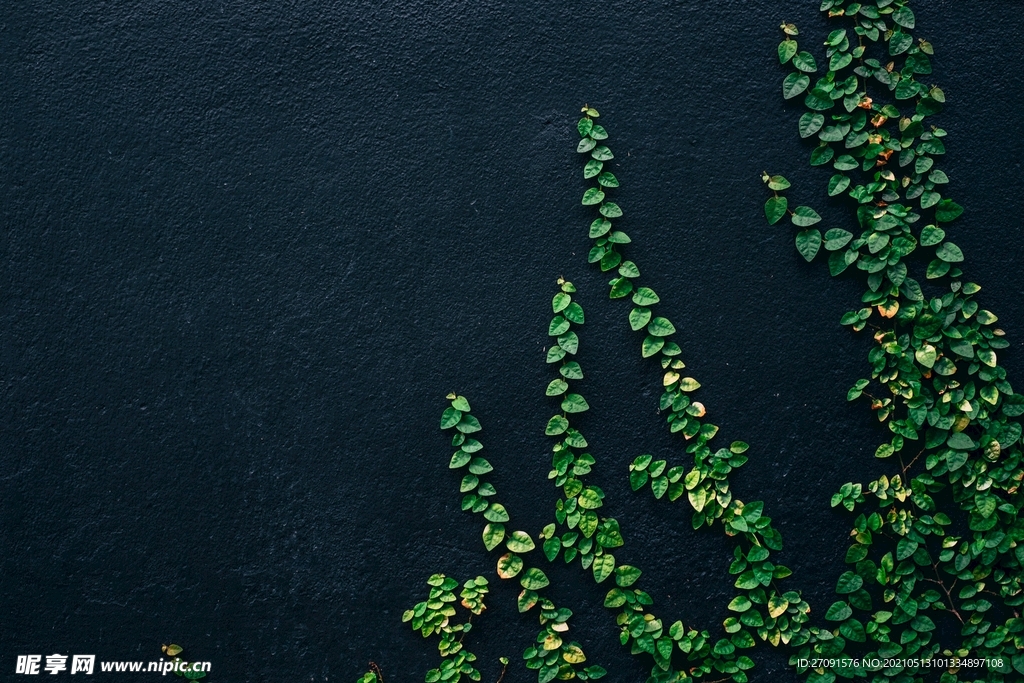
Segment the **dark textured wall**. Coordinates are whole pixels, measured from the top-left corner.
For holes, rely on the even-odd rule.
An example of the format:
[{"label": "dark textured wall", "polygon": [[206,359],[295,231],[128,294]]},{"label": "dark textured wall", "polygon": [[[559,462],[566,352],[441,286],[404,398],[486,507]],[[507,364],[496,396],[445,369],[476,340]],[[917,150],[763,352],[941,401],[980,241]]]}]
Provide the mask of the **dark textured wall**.
[{"label": "dark textured wall", "polygon": [[[0,58],[5,86],[0,106],[0,514],[0,673],[8,681],[16,653],[94,653],[105,659],[157,658],[161,642],[179,641],[193,658],[214,661],[213,681],[352,681],[374,658],[392,681],[419,681],[437,653],[399,621],[402,610],[421,599],[428,574],[493,575],[475,519],[461,514],[446,439],[436,428],[445,393],[458,388],[482,420],[497,487],[519,525],[534,532],[547,521],[556,495],[547,473],[545,332],[557,275],[575,280],[588,316],[581,353],[592,410],[581,420],[600,465],[594,476],[628,541],[618,556],[642,567],[659,616],[714,629],[726,614],[728,545],[718,533],[692,532],[685,509],[629,492],[625,465],[640,452],[680,456],[655,413],[659,377],[641,361],[621,308],[606,301],[604,278],[590,269],[574,120],[583,101],[598,106],[611,133],[631,255],[663,298],[722,439],[750,441],[752,460],[734,480],[743,500],[763,499],[788,542],[782,558],[820,616],[830,601],[850,522],[827,503],[839,484],[883,471],[871,454],[882,433],[864,405],[846,405],[845,389],[866,371],[867,339],[850,335],[837,320],[859,301],[860,286],[800,260],[787,227],[764,224],[760,170],[785,173],[795,182],[794,198],[824,207],[824,172],[809,170],[774,55],[780,20],[798,21],[809,45],[825,30],[814,0],[566,4],[547,2],[207,2],[8,3],[0,12]],[[966,270],[1015,342],[1024,326],[1020,215],[1024,213],[1019,75],[1024,16],[1003,2],[917,2],[918,32],[936,45],[934,80],[946,90],[950,191],[967,210],[953,232],[968,256]],[[552,570],[555,597],[577,611],[573,631],[614,682],[642,680],[642,666],[622,651],[601,588],[563,568]],[[502,586],[469,640],[493,681],[500,653],[513,657],[508,683],[534,680],[518,663],[536,619],[515,613],[513,587]],[[792,681],[780,655],[760,650],[757,681]],[[1014,347],[1000,355],[1015,381],[1024,383],[1024,358]]]}]

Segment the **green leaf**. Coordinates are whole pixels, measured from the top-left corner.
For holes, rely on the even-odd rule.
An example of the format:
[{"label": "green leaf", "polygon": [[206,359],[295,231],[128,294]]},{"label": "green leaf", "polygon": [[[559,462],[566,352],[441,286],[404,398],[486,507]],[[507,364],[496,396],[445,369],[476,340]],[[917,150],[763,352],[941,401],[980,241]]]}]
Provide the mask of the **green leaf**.
[{"label": "green leaf", "polygon": [[562,376],[568,379],[583,379],[583,372],[578,362],[574,361],[570,361],[561,367],[559,371]]},{"label": "green leaf", "polygon": [[821,217],[810,207],[802,206],[798,206],[793,212],[791,219],[793,224],[800,227],[808,227],[821,221]]},{"label": "green leaf", "polygon": [[818,70],[813,56],[808,52],[802,51],[793,57],[793,65],[801,71],[812,73]]},{"label": "green leaf", "polygon": [[783,95],[785,99],[790,99],[800,94],[806,90],[810,83],[809,77],[805,74],[794,72],[786,76],[783,82]]},{"label": "green leaf", "polygon": [[596,145],[596,141],[590,137],[586,137],[581,140],[578,144],[577,151],[579,153],[585,153],[593,150]]},{"label": "green leaf", "polygon": [[797,250],[807,262],[811,262],[818,252],[822,242],[821,234],[816,228],[799,232],[795,238]]},{"label": "green leaf", "polygon": [[608,232],[612,227],[612,223],[604,218],[598,218],[593,221],[590,227],[589,238],[597,238],[602,236]]},{"label": "green leaf", "polygon": [[594,578],[597,583],[601,583],[614,573],[615,565],[615,560],[613,555],[607,553],[595,558],[593,564],[593,570]]},{"label": "green leaf", "polygon": [[828,192],[829,196],[837,196],[846,190],[849,186],[851,182],[850,178],[841,174],[835,174],[830,179],[828,187]]},{"label": "green leaf", "polygon": [[764,206],[764,211],[769,224],[773,225],[779,221],[786,213],[788,205],[788,201],[786,197],[782,196],[773,196],[768,199]]},{"label": "green leaf", "polygon": [[582,201],[582,205],[592,205],[599,204],[605,199],[605,193],[598,188],[589,188],[584,194]]},{"label": "green leaf", "polygon": [[561,405],[562,410],[568,413],[580,413],[589,409],[589,406],[584,397],[578,394],[569,393],[562,402]]},{"label": "green leaf", "polygon": [[523,553],[531,551],[535,548],[534,542],[527,532],[517,530],[512,532],[506,544],[507,549],[516,553]]},{"label": "green leaf", "polygon": [[770,190],[776,191],[780,191],[790,188],[791,184],[786,178],[780,175],[774,175],[769,177],[767,183]]},{"label": "green leaf", "polygon": [[999,318],[987,310],[983,310],[978,313],[976,318],[980,324],[984,325],[988,325],[996,322]]},{"label": "green leaf", "polygon": [[950,267],[949,263],[938,259],[936,259],[930,262],[926,270],[926,277],[929,279],[935,279],[944,276],[949,271]]},{"label": "green leaf", "polygon": [[950,435],[947,441],[947,445],[951,448],[957,450],[971,450],[977,447],[977,444],[967,435],[962,432],[957,432]]},{"label": "green leaf", "polygon": [[844,253],[838,251],[831,254],[828,261],[830,274],[834,277],[837,276],[846,270],[850,264],[847,261]]},{"label": "green leaf", "polygon": [[961,249],[956,245],[950,242],[944,242],[936,251],[936,256],[947,263],[958,263],[964,261],[964,255]]},{"label": "green leaf", "polygon": [[550,436],[555,436],[563,433],[567,430],[569,425],[568,421],[565,417],[558,415],[551,417],[545,429],[545,435]]},{"label": "green leaf", "polygon": [[593,127],[593,121],[588,118],[582,118],[578,123],[577,127],[580,135],[583,137],[589,136],[590,133]]},{"label": "green leaf", "polygon": [[838,228],[834,228],[827,231],[824,236],[824,245],[827,250],[831,251],[835,251],[844,247],[852,240],[853,235],[849,231]]},{"label": "green leaf", "polygon": [[578,336],[573,332],[568,332],[557,337],[558,345],[568,353],[575,354],[578,350],[578,342],[579,344]]},{"label": "green leaf", "polygon": [[733,598],[727,606],[729,610],[743,613],[752,607],[752,602],[746,596],[740,595]]},{"label": "green leaf", "polygon": [[563,334],[570,329],[570,323],[561,315],[557,315],[550,321],[548,335],[551,336],[558,336]]},{"label": "green leaf", "polygon": [[588,161],[584,169],[584,175],[585,179],[588,179],[598,175],[603,167],[603,162],[593,159]]},{"label": "green leaf", "polygon": [[661,317],[656,317],[647,325],[647,330],[650,335],[658,337],[665,337],[675,333],[676,329],[672,323],[668,319]]},{"label": "green leaf", "polygon": [[467,399],[463,396],[459,395],[453,400],[451,404],[454,409],[464,412],[467,412],[471,410],[470,405]]},{"label": "green leaf", "polygon": [[907,29],[911,29],[915,28],[915,15],[909,6],[905,5],[895,10],[892,15],[894,22]]},{"label": "green leaf", "polygon": [[645,359],[652,356],[660,351],[665,344],[665,340],[662,338],[649,335],[644,340],[642,346],[642,354]]},{"label": "green leaf", "polygon": [[592,158],[599,161],[606,161],[615,158],[611,151],[607,146],[602,145],[596,147],[591,153]]},{"label": "green leaf", "polygon": [[837,158],[833,166],[836,170],[843,171],[852,170],[861,165],[852,156],[844,154]]},{"label": "green leaf", "polygon": [[538,590],[550,585],[550,581],[543,571],[537,568],[529,568],[523,574],[520,581],[521,586],[525,589],[530,590]]},{"label": "green leaf", "polygon": [[937,351],[935,347],[929,344],[928,344],[915,351],[915,358],[922,365],[927,368],[932,368],[936,362],[937,356]]},{"label": "green leaf", "polygon": [[923,228],[921,232],[920,244],[923,246],[932,246],[941,243],[945,237],[945,231],[938,227],[933,225],[928,225]]},{"label": "green leaf", "polygon": [[459,432],[465,433],[474,433],[481,430],[481,426],[476,417],[465,412],[456,426]]},{"label": "green leaf", "polygon": [[617,585],[621,587],[628,587],[635,583],[642,573],[639,569],[630,565],[621,565],[615,568],[615,580]]},{"label": "green leaf", "polygon": [[554,379],[549,384],[545,392],[547,396],[558,396],[564,394],[568,388],[568,383],[561,379]]},{"label": "green leaf", "polygon": [[472,458],[471,454],[460,449],[453,454],[449,466],[450,469],[457,469],[462,467],[469,463]]},{"label": "green leaf", "polygon": [[592,487],[588,487],[582,491],[578,498],[579,506],[587,510],[596,509],[602,506],[602,498],[600,493]]},{"label": "green leaf", "polygon": [[894,56],[901,54],[910,48],[913,43],[913,37],[909,34],[899,31],[894,31],[889,41],[889,55]]},{"label": "green leaf", "polygon": [[853,613],[851,608],[845,601],[837,601],[830,607],[826,613],[825,618],[830,621],[844,621],[852,616]]},{"label": "green leaf", "polygon": [[562,546],[561,540],[556,537],[554,538],[550,538],[545,541],[543,545],[543,551],[549,562],[553,562],[556,558]]},{"label": "green leaf", "polygon": [[448,429],[458,424],[462,416],[462,412],[451,407],[449,407],[443,412],[441,420],[441,429]]},{"label": "green leaf", "polygon": [[951,222],[960,216],[963,212],[964,208],[951,200],[944,199],[936,206],[935,213],[936,220],[940,222]]},{"label": "green leaf", "polygon": [[863,579],[857,574],[847,571],[840,576],[837,582],[836,592],[842,594],[848,594],[860,589],[863,584]]},{"label": "green leaf", "polygon": [[640,276],[640,272],[634,262],[625,260],[619,268],[619,274],[624,277],[633,278]]},{"label": "green leaf", "polygon": [[824,124],[825,120],[824,116],[820,113],[806,112],[799,118],[798,127],[799,133],[802,138],[806,138],[811,136],[818,132]]},{"label": "green leaf", "polygon": [[611,172],[606,171],[601,173],[598,177],[598,181],[600,185],[607,187],[618,187],[619,183],[617,179]]},{"label": "green leaf", "polygon": [[489,523],[484,528],[482,536],[485,546],[488,551],[492,550],[500,544],[504,538],[505,534],[505,529],[503,524],[499,523]]},{"label": "green leaf", "polygon": [[652,315],[651,310],[645,307],[636,307],[629,313],[629,322],[632,330],[637,331],[645,327],[651,319]]},{"label": "green leaf", "polygon": [[600,206],[599,211],[602,215],[608,218],[622,217],[623,213],[620,207],[616,204],[612,202],[605,202]]},{"label": "green leaf", "polygon": [[639,306],[648,306],[659,302],[660,298],[658,296],[653,290],[647,287],[640,287],[632,297],[633,303]]},{"label": "green leaf", "polygon": [[826,164],[834,157],[834,150],[829,145],[822,144],[811,151],[810,161],[810,165],[814,166],[818,166]]},{"label": "green leaf", "polygon": [[810,109],[817,111],[825,111],[833,107],[833,101],[829,95],[825,90],[816,87],[808,92],[804,101],[805,105]]},{"label": "green leaf", "polygon": [[797,42],[791,39],[786,39],[779,44],[778,49],[778,55],[780,64],[784,64],[796,55],[798,48]]},{"label": "green leaf", "polygon": [[484,513],[484,518],[491,522],[497,522],[501,523],[509,521],[509,516],[502,504],[492,502]]},{"label": "green leaf", "polygon": [[584,313],[581,306],[576,303],[570,303],[563,314],[565,318],[574,323],[580,324],[584,324]]}]

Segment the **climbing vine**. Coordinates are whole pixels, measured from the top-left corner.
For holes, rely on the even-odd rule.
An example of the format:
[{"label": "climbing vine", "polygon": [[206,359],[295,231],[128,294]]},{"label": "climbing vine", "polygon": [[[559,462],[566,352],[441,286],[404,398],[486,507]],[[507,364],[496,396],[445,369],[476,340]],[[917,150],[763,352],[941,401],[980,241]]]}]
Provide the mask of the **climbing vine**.
[{"label": "climbing vine", "polygon": [[[510,525],[512,517],[485,476],[493,470],[477,437],[482,428],[465,397],[451,394],[439,426],[453,433],[450,468],[461,473],[462,510],[483,516],[482,543],[496,555],[496,575],[519,585],[518,610],[536,614],[540,631],[521,656],[539,681],[601,679],[606,673],[570,635],[571,610],[544,596],[550,582],[541,562],[575,564],[598,584],[613,581],[603,604],[613,612],[622,645],[651,664],[650,683],[698,679],[746,683],[758,641],[782,648],[810,683],[832,683],[838,678],[863,678],[874,683],[1009,681],[1024,673],[1024,590],[1024,521],[1020,520],[1022,467],[1020,443],[1024,396],[1015,394],[995,353],[1008,345],[992,314],[975,300],[981,287],[963,279],[963,251],[946,238],[946,229],[964,210],[943,193],[950,179],[935,163],[945,151],[945,131],[926,120],[942,111],[945,93],[916,79],[931,72],[932,44],[912,36],[916,17],[905,0],[824,0],[820,8],[836,26],[824,42],[824,55],[800,49],[798,27],[784,22],[778,61],[792,68],[781,86],[787,101],[804,96],[798,135],[818,141],[810,153],[811,166],[832,166],[826,192],[861,233],[837,227],[821,233],[819,213],[805,204],[789,208],[790,181],[780,175],[762,174],[770,193],[764,213],[772,226],[788,216],[796,230],[796,251],[809,262],[827,251],[830,274],[864,279],[863,306],[842,316],[842,324],[871,334],[870,377],[855,381],[846,398],[865,399],[890,434],[873,454],[894,464],[890,472],[869,483],[846,482],[830,503],[853,514],[846,570],[836,580],[837,600],[812,622],[811,607],[793,586],[792,570],[772,560],[784,543],[761,501],[743,502],[732,489],[730,475],[748,461],[749,444],[739,441],[720,447],[696,378],[689,376],[659,294],[641,283],[640,267],[625,255],[631,238],[615,225],[624,210],[611,198],[620,183],[610,167],[614,157],[595,108],[583,107],[577,150],[585,159],[583,205],[596,212],[589,228],[589,262],[609,275],[609,298],[625,302],[625,318],[663,384],[658,406],[671,433],[680,435],[680,459],[672,462],[641,453],[627,466],[630,487],[668,503],[686,500],[693,529],[723,533],[733,545],[731,615],[715,629],[665,622],[653,613],[654,598],[637,586],[643,571],[626,560],[629,548],[602,490],[586,480],[598,464],[575,420],[590,407],[580,387],[585,375],[577,359],[585,317],[573,284],[560,278],[553,299],[546,361],[554,369],[544,394],[558,406],[544,429],[553,444],[550,478],[560,491],[552,521],[534,535]],[[461,604],[471,612],[465,623],[454,623],[457,581],[438,573],[429,579],[430,595],[402,617],[425,637],[438,635],[442,664],[426,674],[426,681],[482,680],[473,655],[461,646],[473,616],[483,613],[487,582],[482,576],[464,583]],[[383,680],[375,667],[359,683]]]},{"label": "climbing vine", "polygon": [[941,670],[941,683],[963,680],[1010,680],[1024,673],[1024,622],[1021,618],[1024,521],[1020,519],[1022,477],[1019,416],[1024,412],[1024,396],[1014,393],[996,354],[1008,344],[994,314],[978,305],[979,285],[964,279],[962,249],[947,238],[947,229],[964,211],[947,193],[948,175],[937,166],[945,150],[946,131],[929,123],[946,101],[943,90],[918,79],[931,74],[932,44],[914,36],[916,17],[905,0],[858,3],[827,0],[820,7],[838,25],[826,37],[822,75],[813,54],[799,49],[797,27],[784,23],[778,61],[793,68],[783,81],[783,98],[804,100],[797,126],[800,137],[817,141],[810,154],[810,165],[833,168],[826,187],[859,233],[839,227],[820,233],[818,212],[805,205],[789,209],[786,178],[765,173],[763,179],[773,193],[764,206],[769,224],[788,216],[796,229],[796,249],[809,262],[825,250],[831,275],[852,274],[866,283],[861,307],[845,314],[840,322],[856,332],[870,331],[874,344],[869,353],[870,376],[856,381],[848,394],[849,401],[866,400],[891,436],[874,451],[875,457],[896,463],[889,473],[867,484],[847,482],[830,502],[855,514],[846,561],[851,567],[837,581],[838,600],[825,612],[832,629],[819,631],[791,660],[803,672],[810,660],[819,660],[807,680],[831,682],[838,676],[883,681],[923,680]]}]

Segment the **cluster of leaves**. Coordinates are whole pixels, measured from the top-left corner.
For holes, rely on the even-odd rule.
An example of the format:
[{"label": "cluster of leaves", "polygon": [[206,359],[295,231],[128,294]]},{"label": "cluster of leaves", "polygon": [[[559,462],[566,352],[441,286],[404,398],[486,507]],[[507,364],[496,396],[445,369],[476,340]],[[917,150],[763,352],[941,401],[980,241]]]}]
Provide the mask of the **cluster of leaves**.
[{"label": "cluster of leaves", "polygon": [[[548,363],[561,362],[557,377],[550,382],[545,394],[558,399],[561,412],[549,420],[545,433],[557,440],[553,446],[552,469],[548,475],[562,491],[564,497],[556,503],[556,522],[548,525],[541,533],[545,555],[553,563],[560,553],[567,564],[578,558],[583,569],[591,569],[596,584],[613,577],[616,585],[606,595],[605,606],[617,610],[616,622],[620,629],[620,640],[634,655],[647,654],[654,658],[651,681],[676,681],[688,675],[699,676],[714,670],[737,674],[737,680],[744,680],[748,659],[735,656],[736,645],[725,639],[715,643],[706,631],[687,630],[679,620],[667,629],[659,618],[647,609],[654,603],[649,594],[633,586],[643,572],[634,566],[618,563],[610,550],[624,545],[619,523],[613,518],[600,518],[596,511],[604,506],[604,494],[598,487],[584,483],[583,478],[594,468],[595,460],[587,451],[588,443],[580,431],[571,425],[570,418],[589,407],[583,395],[570,392],[569,381],[583,380],[583,372],[578,361],[568,359],[578,352],[579,338],[571,327],[585,323],[583,309],[570,298],[575,289],[572,284],[559,279],[560,290],[552,299],[553,318],[548,333],[556,338],[556,344],[547,352]],[[692,665],[688,674],[673,669],[672,656],[677,649],[687,654]],[[588,116],[596,116],[597,112],[587,107]],[[595,146],[581,144],[581,148],[597,150]],[[584,195],[584,204],[590,202],[591,195]]]},{"label": "cluster of leaves", "polygon": [[[584,168],[584,179],[597,179],[598,186],[586,190],[582,204],[596,204],[599,215],[590,225],[590,236],[594,241],[588,260],[613,276],[609,283],[609,298],[631,301],[627,319],[631,329],[642,335],[640,350],[643,358],[657,358],[661,368],[663,391],[659,404],[672,433],[681,433],[688,444],[685,451],[694,458],[690,469],[642,454],[630,465],[630,484],[635,491],[649,486],[655,497],[674,501],[685,496],[693,509],[692,528],[716,525],[737,543],[730,571],[737,576],[733,585],[742,592],[729,604],[738,615],[723,622],[724,637],[713,641],[707,631],[669,628],[666,640],[659,640],[651,681],[675,680],[687,675],[696,677],[715,671],[723,672],[739,683],[747,680],[746,671],[754,665],[752,660],[738,651],[755,646],[754,634],[768,642],[802,644],[809,637],[801,627],[808,620],[809,607],[796,591],[781,591],[774,582],[792,574],[789,569],[770,560],[771,551],[782,550],[782,537],[764,513],[763,502],[745,503],[732,495],[728,475],[747,461],[748,444],[739,441],[715,450],[709,445],[720,429],[704,419],[707,409],[692,397],[701,386],[697,380],[682,373],[685,368],[679,345],[670,339],[677,331],[670,319],[655,314],[660,298],[651,288],[639,285],[639,266],[623,257],[623,246],[631,241],[626,233],[615,229],[610,219],[622,216],[622,209],[607,199],[608,191],[619,184],[605,167],[614,156],[606,144],[597,145],[597,140],[607,140],[607,131],[593,122],[599,113],[587,106],[577,128],[582,138],[577,150],[591,155]],[[670,658],[672,639],[691,662],[686,672],[675,673]],[[621,593],[610,597],[614,603],[622,599]],[[634,654],[651,650],[633,647]]]},{"label": "cluster of leaves", "polygon": [[[837,580],[838,601],[825,613],[832,629],[815,629],[792,661],[810,657],[894,658],[892,667],[851,666],[813,670],[808,680],[829,683],[838,677],[859,676],[877,683],[923,681],[932,668],[912,663],[941,655],[987,660],[982,670],[946,670],[941,683],[963,680],[1009,681],[1024,673],[1024,623],[1019,610],[1024,601],[1024,524],[1020,483],[1024,476],[1020,442],[1024,395],[1015,394],[996,355],[1008,344],[994,314],[978,306],[979,285],[963,280],[963,251],[946,237],[948,229],[964,210],[945,194],[949,177],[935,165],[945,151],[945,131],[928,123],[946,102],[944,92],[917,79],[931,73],[932,44],[912,36],[916,18],[905,0],[824,0],[821,9],[840,24],[825,40],[827,67],[811,86],[810,75],[819,73],[814,56],[798,50],[796,27],[784,23],[778,59],[796,68],[782,81],[785,99],[805,94],[798,128],[801,138],[818,138],[809,163],[833,168],[827,191],[851,209],[859,234],[837,227],[820,233],[818,212],[803,205],[789,211],[786,178],[763,174],[772,194],[764,208],[771,225],[788,215],[796,229],[796,249],[809,262],[825,247],[832,276],[855,271],[867,281],[861,307],[844,315],[841,322],[858,332],[870,328],[874,343],[868,355],[871,377],[858,380],[847,394],[850,401],[865,398],[892,436],[874,454],[898,462],[898,470],[866,484],[847,482],[831,502],[857,513],[846,560],[852,567]],[[960,642],[941,644],[935,634],[943,625],[960,631]]]},{"label": "cluster of leaves", "polygon": [[[462,640],[471,628],[471,617],[464,623],[456,624],[450,620],[456,616],[455,602],[456,598],[454,591],[459,586],[456,580],[443,574],[434,574],[426,581],[430,587],[428,598],[403,613],[402,622],[411,622],[412,629],[420,631],[424,638],[436,633],[441,636],[438,648],[443,659],[439,668],[428,671],[425,678],[426,683],[441,681],[457,683],[464,674],[471,680],[479,681],[482,674],[472,665],[476,658],[474,654],[463,649]],[[465,582],[460,594],[462,606],[470,611],[471,615],[480,615],[485,610],[484,597],[488,591],[488,582],[484,577],[479,576]]]},{"label": "cluster of leaves", "polygon": [[[861,235],[839,227],[820,232],[821,216],[809,206],[789,207],[784,176],[763,174],[772,195],[764,209],[771,225],[789,215],[800,255],[812,262],[825,247],[832,276],[860,271],[868,284],[859,309],[847,313],[841,322],[859,332],[870,327],[876,344],[869,354],[871,377],[855,382],[848,400],[865,397],[891,435],[874,455],[898,460],[900,469],[866,484],[848,482],[831,500],[854,514],[846,570],[835,585],[839,599],[824,614],[827,627],[809,624],[810,607],[798,592],[778,586],[791,570],[771,560],[783,542],[761,502],[744,503],[732,493],[729,476],[746,462],[747,443],[712,448],[719,427],[706,420],[706,407],[694,399],[701,383],[685,375],[672,321],[656,314],[657,293],[639,284],[640,268],[622,255],[631,238],[612,224],[624,211],[608,197],[620,183],[607,167],[614,157],[595,109],[584,106],[578,151],[588,156],[583,175],[597,184],[584,192],[582,204],[595,207],[589,260],[610,275],[610,298],[629,301],[628,324],[641,336],[641,356],[658,360],[664,390],[659,403],[672,433],[682,433],[693,464],[674,464],[642,454],[629,466],[631,487],[674,502],[684,497],[693,509],[692,526],[721,529],[735,544],[730,573],[739,592],[729,604],[721,638],[675,623],[667,627],[650,610],[652,596],[636,587],[641,569],[618,562],[610,551],[625,545],[618,521],[600,515],[605,493],[584,481],[596,465],[583,435],[570,421],[590,405],[569,383],[583,379],[576,327],[585,321],[572,284],[561,280],[553,302],[547,363],[560,365],[545,393],[560,405],[544,431],[555,440],[550,477],[561,490],[553,521],[537,535],[547,561],[579,562],[598,584],[615,577],[604,604],[615,611],[623,645],[654,660],[648,683],[699,678],[716,671],[742,683],[755,662],[743,652],[761,640],[790,650],[792,663],[803,674],[803,659],[837,662],[808,672],[811,683],[858,677],[877,683],[923,682],[936,656],[985,659],[985,670],[951,669],[941,673],[940,683],[966,680],[1007,681],[1024,672],[1024,586],[1024,520],[1020,520],[1022,467],[1019,417],[1024,411],[1024,398],[1015,394],[995,353],[1008,345],[994,315],[977,305],[978,285],[962,281],[963,250],[946,240],[946,228],[963,210],[943,193],[949,179],[934,163],[945,151],[943,129],[924,125],[945,103],[944,92],[915,78],[930,73],[931,44],[912,38],[916,18],[905,0],[823,0],[822,10],[842,24],[824,42],[825,75],[817,78],[819,57],[799,49],[797,27],[786,23],[778,60],[795,68],[783,81],[784,98],[802,96],[806,111],[797,122],[801,137],[818,139],[810,164],[833,167],[827,193],[850,203]],[[473,435],[481,428],[464,397],[451,394],[440,427],[455,430],[451,468],[462,471],[463,509],[484,516],[483,542],[489,551],[498,549],[497,574],[504,580],[520,580],[519,611],[538,610],[541,630],[523,657],[540,682],[603,677],[602,667],[588,666],[581,645],[566,638],[572,613],[542,595],[550,582],[544,571],[525,562],[538,545],[526,531],[506,531],[509,514],[483,476],[493,470]],[[441,578],[440,593],[407,614],[424,635],[441,632],[443,648],[461,647],[461,640],[443,639],[455,586]],[[960,628],[960,642],[943,648],[935,634],[950,625]],[[428,680],[458,680],[461,667],[428,673]],[[482,609],[481,586],[474,582],[464,605]]]},{"label": "cluster of leaves", "polygon": [[[487,550],[492,551],[503,545],[506,551],[497,559],[497,575],[504,580],[518,579],[522,590],[518,599],[519,610],[524,613],[536,606],[539,610],[540,631],[535,645],[524,652],[527,667],[538,670],[538,682],[545,683],[554,679],[565,680],[576,678],[583,680],[597,679],[605,675],[605,670],[598,665],[580,666],[588,659],[579,643],[566,638],[572,613],[570,609],[558,607],[541,593],[551,583],[541,568],[528,566],[524,558],[537,549],[536,543],[528,532],[520,530],[507,532],[505,525],[510,519],[504,506],[485,500],[496,494],[494,487],[478,478],[492,470],[491,464],[478,454],[482,448],[480,442],[465,435],[480,431],[480,423],[470,412],[470,406],[466,397],[453,395],[448,397],[452,404],[442,414],[441,429],[455,429],[452,445],[458,447],[450,462],[450,468],[460,470],[467,467],[468,473],[462,478],[461,491],[465,494],[462,505],[463,510],[482,514],[487,522],[483,530],[482,539]],[[565,348],[575,353],[578,340],[570,341],[563,330],[554,334],[565,339]],[[567,314],[582,319],[582,309],[566,304]],[[572,283],[565,283],[562,289],[572,291]]]}]

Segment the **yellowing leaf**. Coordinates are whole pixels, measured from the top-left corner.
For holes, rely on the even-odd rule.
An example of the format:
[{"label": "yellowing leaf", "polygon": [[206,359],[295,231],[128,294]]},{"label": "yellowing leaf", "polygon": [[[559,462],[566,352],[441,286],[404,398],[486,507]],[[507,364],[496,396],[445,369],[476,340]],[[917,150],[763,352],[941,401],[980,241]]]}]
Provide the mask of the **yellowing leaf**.
[{"label": "yellowing leaf", "polygon": [[680,383],[680,389],[686,392],[694,391],[702,386],[698,381],[691,377],[684,377]]},{"label": "yellowing leaf", "polygon": [[519,556],[512,553],[507,553],[499,558],[497,565],[497,573],[501,579],[509,579],[515,577],[522,570],[523,562]]},{"label": "yellowing leaf", "polygon": [[586,658],[581,648],[575,645],[571,645],[564,649],[562,656],[565,661],[571,664],[581,663],[585,661]]},{"label": "yellowing leaf", "polygon": [[789,605],[788,601],[781,596],[775,594],[769,601],[768,610],[771,617],[776,618],[785,613]]},{"label": "yellowing leaf", "polygon": [[663,378],[663,386],[669,386],[678,380],[679,380],[680,376],[677,372],[669,370],[671,371],[666,372]]},{"label": "yellowing leaf", "polygon": [[899,305],[898,301],[892,300],[882,304],[878,305],[877,309],[880,315],[885,318],[891,318],[895,316],[899,309]]}]

